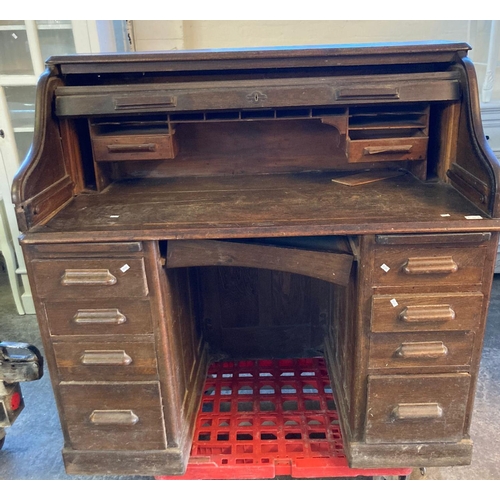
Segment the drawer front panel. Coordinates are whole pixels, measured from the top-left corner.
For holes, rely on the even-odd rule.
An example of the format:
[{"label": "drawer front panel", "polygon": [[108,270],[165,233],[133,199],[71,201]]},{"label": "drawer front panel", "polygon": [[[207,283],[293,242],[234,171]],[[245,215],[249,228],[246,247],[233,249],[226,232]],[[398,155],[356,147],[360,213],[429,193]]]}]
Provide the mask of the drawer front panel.
[{"label": "drawer front panel", "polygon": [[411,137],[407,138],[376,139],[356,140],[350,140],[347,144],[347,155],[349,163],[358,162],[392,161],[411,160],[421,160],[426,158],[427,154],[427,145],[428,141],[427,137]]},{"label": "drawer front panel", "polygon": [[44,304],[51,336],[68,335],[94,335],[98,336],[114,334],[143,335],[152,333],[152,320],[149,300],[115,300],[55,302],[48,302]]},{"label": "drawer front panel", "polygon": [[479,325],[481,317],[480,311],[482,307],[483,295],[477,291],[469,293],[441,294],[412,294],[378,295],[373,297],[371,328],[373,332],[449,331],[464,331],[475,330]]},{"label": "drawer front panel", "polygon": [[412,246],[401,248],[387,247],[377,248],[375,252],[373,284],[379,286],[423,286],[427,287],[437,285],[476,285],[481,284],[484,264],[486,256],[486,248],[482,247],[472,248],[439,248]]},{"label": "drawer front panel", "polygon": [[72,259],[50,260],[33,260],[33,274],[38,295],[42,298],[73,299],[90,298],[129,297],[143,297],[148,295],[148,291],[143,258],[125,258],[119,259]]},{"label": "drawer front panel", "polygon": [[103,254],[106,258],[110,255],[135,253],[142,252],[142,242],[113,242],[111,243],[73,243],[69,244],[55,243],[49,243],[32,245],[31,248],[35,255],[41,258],[45,258],[50,254],[59,254],[64,257],[73,257],[77,254],[81,254],[86,257],[90,254],[94,257],[98,254]]},{"label": "drawer front panel", "polygon": [[174,140],[174,135],[166,134],[139,134],[135,135],[97,136],[92,139],[94,155],[95,161],[114,161],[171,159],[175,157],[177,152],[177,146]]},{"label": "drawer front panel", "polygon": [[125,382],[134,381],[154,381],[158,378],[155,350],[153,342],[55,342],[53,346],[60,378],[64,381],[121,381]]},{"label": "drawer front panel", "polygon": [[76,450],[152,450],[165,449],[165,437],[163,427],[163,421],[158,384],[63,384],[59,388],[65,420],[72,448]]},{"label": "drawer front panel", "polygon": [[438,333],[379,333],[371,335],[370,344],[369,369],[398,369],[428,367],[469,366],[471,361],[474,334],[470,332],[440,332]]},{"label": "drawer front panel", "polygon": [[438,79],[427,74],[391,75],[390,79],[376,76],[360,77],[313,78],[285,79],[253,80],[231,84],[230,82],[217,83],[217,88],[209,88],[190,83],[177,86],[173,84],[153,84],[129,85],[126,92],[119,86],[93,86],[91,90],[87,87],[58,88],[55,103],[57,116],[66,116],[125,114],[141,112],[162,112],[195,110],[234,109],[260,107],[321,106],[338,102],[343,104],[375,102],[410,102],[432,100],[454,100],[460,97],[460,88],[454,74],[449,73]]},{"label": "drawer front panel", "polygon": [[366,443],[454,442],[460,441],[463,437],[463,431],[470,381],[470,375],[466,373],[456,374],[405,376],[369,376],[366,428]]}]

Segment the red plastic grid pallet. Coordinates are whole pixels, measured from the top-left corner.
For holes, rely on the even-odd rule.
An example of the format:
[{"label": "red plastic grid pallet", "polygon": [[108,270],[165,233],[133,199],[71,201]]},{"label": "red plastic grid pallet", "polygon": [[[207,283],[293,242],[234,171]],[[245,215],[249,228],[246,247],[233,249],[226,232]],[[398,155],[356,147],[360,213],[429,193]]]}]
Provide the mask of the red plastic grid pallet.
[{"label": "red plastic grid pallet", "polygon": [[339,422],[328,374],[323,358],[307,358],[307,359],[222,362],[211,365],[205,385],[201,406],[197,419],[191,454],[185,475],[179,476],[160,476],[156,479],[267,479],[279,476],[290,476],[296,478],[352,477],[361,476],[405,476],[410,474],[411,469],[353,469],[348,466],[344,453]]}]

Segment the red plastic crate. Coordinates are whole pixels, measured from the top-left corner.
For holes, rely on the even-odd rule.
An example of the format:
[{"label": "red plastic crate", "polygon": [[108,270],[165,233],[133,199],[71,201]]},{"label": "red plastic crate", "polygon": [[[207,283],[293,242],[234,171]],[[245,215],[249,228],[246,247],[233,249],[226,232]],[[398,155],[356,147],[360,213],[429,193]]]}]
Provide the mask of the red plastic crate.
[{"label": "red plastic crate", "polygon": [[294,478],[311,478],[372,476],[407,476],[412,469],[353,469],[348,466],[344,453],[339,422],[328,374],[323,358],[309,358],[288,360],[265,360],[215,363],[210,367],[198,415],[190,459],[185,474],[181,476],[158,476],[157,479],[264,479],[279,476],[290,476]]}]

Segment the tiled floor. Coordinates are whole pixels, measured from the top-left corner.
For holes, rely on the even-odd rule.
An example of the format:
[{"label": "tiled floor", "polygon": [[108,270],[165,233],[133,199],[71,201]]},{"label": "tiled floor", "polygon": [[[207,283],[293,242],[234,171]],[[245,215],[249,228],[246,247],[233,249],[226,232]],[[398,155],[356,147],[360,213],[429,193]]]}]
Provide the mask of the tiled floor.
[{"label": "tiled floor", "polygon": [[[110,476],[70,476],[65,473],[60,451],[63,443],[58,417],[48,374],[45,373],[41,380],[21,384],[26,407],[12,427],[8,429],[4,447],[0,452],[0,479],[135,479],[151,479]],[[428,469],[424,478],[430,480],[475,479],[500,479],[500,419],[498,418],[500,410],[500,338],[498,334],[500,327],[500,275],[494,281],[484,349],[477,391],[471,434],[474,444],[473,462],[470,466]],[[11,295],[6,274],[0,271],[0,339],[5,340],[29,342],[41,348],[39,333],[35,317],[31,315],[21,316],[17,315]]]}]

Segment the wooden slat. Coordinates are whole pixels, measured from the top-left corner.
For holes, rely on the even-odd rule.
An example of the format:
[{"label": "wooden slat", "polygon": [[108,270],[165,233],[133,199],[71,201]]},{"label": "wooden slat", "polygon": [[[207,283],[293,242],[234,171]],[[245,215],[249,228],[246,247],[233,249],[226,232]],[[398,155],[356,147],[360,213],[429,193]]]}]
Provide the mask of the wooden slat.
[{"label": "wooden slat", "polygon": [[203,240],[199,241],[169,241],[166,264],[168,268],[202,266],[235,266],[277,270],[298,273],[346,286],[348,282],[353,259],[351,255],[308,251],[268,246]]}]

